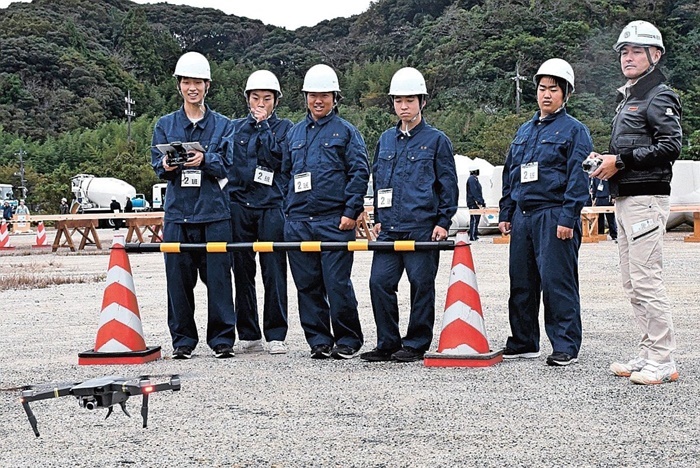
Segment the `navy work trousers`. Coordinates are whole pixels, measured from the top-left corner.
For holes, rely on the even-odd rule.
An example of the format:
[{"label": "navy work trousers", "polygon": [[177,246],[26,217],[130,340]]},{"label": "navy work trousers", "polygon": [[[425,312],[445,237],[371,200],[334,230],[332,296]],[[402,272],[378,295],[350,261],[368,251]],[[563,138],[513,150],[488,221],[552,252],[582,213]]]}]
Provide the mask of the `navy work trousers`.
[{"label": "navy work trousers", "polygon": [[561,208],[555,207],[526,212],[516,209],[512,222],[509,271],[510,279],[509,317],[512,336],[508,338],[506,346],[518,352],[534,352],[540,349],[540,337],[538,317],[541,297],[544,305],[544,316],[545,330],[555,352],[564,352],[574,357],[578,356],[582,337],[578,269],[578,253],[581,242],[581,224],[579,219],[574,226],[574,237],[569,240],[557,239],[557,226]]},{"label": "navy work trousers", "polygon": [[[198,335],[195,320],[195,304],[194,293],[198,273],[207,288],[208,317],[207,322],[207,344],[212,348],[220,344],[233,346],[235,338],[235,328],[236,316],[233,305],[230,256],[224,253],[186,252],[184,253],[164,253],[168,299],[168,323],[174,348],[185,346],[195,348],[198,342]],[[197,243],[214,242],[231,242],[230,222],[228,219],[209,223],[183,224],[168,222],[164,223],[163,242]]]},{"label": "navy work trousers", "polygon": [[[264,290],[263,323],[263,332],[266,341],[284,341],[288,330],[287,263],[286,252],[268,252],[259,254],[259,259]],[[237,331],[240,340],[259,340],[262,336],[260,326],[255,281],[256,271],[255,252],[250,250],[232,252],[235,290],[235,309],[237,313]],[[281,208],[250,208],[237,203],[231,203],[231,221],[233,242],[253,242],[260,241],[279,242],[284,240],[284,216]]]},{"label": "navy work trousers", "polygon": [[[291,272],[297,288],[300,321],[308,344],[312,347],[319,345],[344,345],[359,350],[364,342],[357,307],[357,302],[351,279],[353,252],[344,251],[306,252],[290,251],[288,255]],[[310,240],[344,242],[355,240],[355,230],[341,231],[338,227],[340,223],[340,215],[299,221],[287,221],[285,225],[285,240],[289,242],[306,241]]]},{"label": "navy work trousers", "polygon": [[[438,269],[440,251],[425,251],[412,252],[374,251],[370,279],[371,300],[377,329],[377,348],[388,351],[406,346],[422,351],[427,351],[432,343],[435,314],[435,280]],[[399,311],[397,299],[398,284],[405,269],[410,286],[410,302],[411,306],[406,336],[402,338],[399,329]],[[394,232],[381,232],[377,240],[382,241],[410,240],[421,241],[430,241],[433,228],[418,231],[398,233]]]}]

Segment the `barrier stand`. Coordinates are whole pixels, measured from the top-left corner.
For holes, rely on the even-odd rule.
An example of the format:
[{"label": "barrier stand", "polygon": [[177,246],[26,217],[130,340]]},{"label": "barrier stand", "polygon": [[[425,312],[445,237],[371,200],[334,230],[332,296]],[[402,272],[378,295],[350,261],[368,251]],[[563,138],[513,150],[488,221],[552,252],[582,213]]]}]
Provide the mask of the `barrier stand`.
[{"label": "barrier stand", "polygon": [[[64,220],[58,221],[56,226],[57,232],[52,247],[52,251],[56,252],[59,247],[69,247],[72,252],[76,251],[72,236],[76,232],[80,233],[81,239],[78,250],[83,250],[86,245],[95,245],[97,249],[101,250],[102,248],[96,229],[98,222],[96,219],[88,219],[84,220]],[[65,242],[61,244],[61,237],[65,237]]]},{"label": "barrier stand", "polygon": [[162,242],[162,238],[163,216],[158,216],[156,217],[132,218],[126,218],[126,224],[128,228],[126,242],[132,242],[133,235],[136,235],[137,240],[140,242],[145,242],[143,235],[150,233],[150,242]]},{"label": "barrier stand", "polygon": [[27,233],[31,232],[30,218],[29,215],[21,214],[15,214],[13,217],[13,232],[16,234]]},{"label": "barrier stand", "polygon": [[684,237],[684,242],[700,242],[700,212],[693,212],[693,234]]}]

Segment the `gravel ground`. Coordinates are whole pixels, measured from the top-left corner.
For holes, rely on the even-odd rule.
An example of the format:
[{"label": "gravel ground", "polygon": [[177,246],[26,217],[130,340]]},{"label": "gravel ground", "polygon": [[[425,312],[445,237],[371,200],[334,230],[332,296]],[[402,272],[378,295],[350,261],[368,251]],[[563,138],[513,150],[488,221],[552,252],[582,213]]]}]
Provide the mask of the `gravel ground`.
[{"label": "gravel ground", "polygon": [[[629,304],[622,296],[616,245],[610,241],[581,246],[580,267],[584,336],[579,364],[565,368],[547,367],[543,358],[551,349],[543,331],[542,358],[528,362],[502,363],[486,369],[426,368],[420,363],[404,364],[310,359],[298,318],[295,292],[290,274],[290,351],[288,355],[240,354],[230,360],[216,360],[203,342],[190,362],[164,359],[139,366],[77,366],[77,353],[93,348],[105,281],[0,292],[0,346],[3,351],[0,370],[0,466],[62,466],[393,467],[512,466],[697,466],[700,459],[700,353],[692,347],[700,341],[700,307],[697,302],[698,244],[682,242],[687,232],[671,232],[666,235],[665,278],[675,312],[680,379],[677,383],[651,387],[635,386],[606,372],[610,361],[633,356],[638,338]],[[141,429],[139,397],[127,402],[133,417],[128,419],[119,409],[105,421],[106,410],[86,411],[71,396],[32,404],[42,436],[36,439],[18,400],[19,392],[6,389],[27,384],[80,381],[107,375],[159,375],[162,382],[172,373],[182,374],[182,391],[157,393],[150,400],[149,428]],[[502,347],[507,336],[508,248],[485,237],[472,248],[491,347]],[[0,270],[3,274],[24,272],[92,277],[107,273],[108,253],[35,252],[29,248],[34,236],[11,236],[17,251],[0,253]],[[161,254],[130,254],[130,258],[147,346],[162,346],[165,357],[172,352],[166,321],[164,268]],[[367,349],[374,347],[376,336],[367,286],[372,253],[356,253],[353,273]],[[437,289],[436,348],[452,255],[443,252]],[[199,336],[206,336],[205,290],[197,287]],[[404,279],[399,291],[403,327],[407,322],[408,286]],[[113,231],[100,230],[100,238],[108,245]]]}]

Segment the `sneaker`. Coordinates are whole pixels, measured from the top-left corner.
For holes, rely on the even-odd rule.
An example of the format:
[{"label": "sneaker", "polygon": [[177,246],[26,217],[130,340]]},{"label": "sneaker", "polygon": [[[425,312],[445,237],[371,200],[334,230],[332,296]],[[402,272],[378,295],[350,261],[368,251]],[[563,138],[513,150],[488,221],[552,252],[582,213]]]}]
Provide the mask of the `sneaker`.
[{"label": "sneaker", "polygon": [[410,362],[419,361],[423,359],[424,355],[424,351],[420,351],[411,347],[405,346],[391,355],[392,359],[393,360],[401,362]]},{"label": "sneaker", "polygon": [[578,362],[578,359],[566,353],[560,352],[555,352],[548,356],[546,361],[547,365],[552,366],[567,366]]},{"label": "sneaker", "polygon": [[612,373],[617,376],[625,377],[629,377],[633,372],[637,372],[642,370],[646,363],[646,359],[638,357],[631,360],[626,363],[622,363],[616,362],[612,363],[609,368]]},{"label": "sneaker", "polygon": [[632,372],[630,376],[630,381],[636,384],[645,385],[668,383],[678,380],[679,374],[673,361],[666,363],[660,364],[654,361],[647,360],[645,366],[639,371]]},{"label": "sneaker", "polygon": [[232,347],[228,345],[224,344],[220,344],[213,347],[214,356],[219,359],[223,359],[230,358],[234,357],[234,351]]},{"label": "sneaker", "polygon": [[317,345],[312,347],[311,352],[311,359],[328,359],[331,355],[331,347],[328,345],[323,344]]},{"label": "sneaker", "polygon": [[191,359],[193,350],[191,347],[187,346],[181,346],[183,347],[178,347],[174,349],[172,356],[173,360],[174,359],[180,360]]},{"label": "sneaker", "polygon": [[535,359],[540,357],[541,353],[540,351],[524,352],[519,352],[507,347],[503,351],[503,359]]},{"label": "sneaker", "polygon": [[392,359],[392,355],[399,350],[384,350],[379,348],[375,348],[371,351],[360,354],[360,359],[371,362],[378,362],[391,361]]},{"label": "sneaker", "polygon": [[264,348],[261,339],[257,340],[239,340],[238,345],[238,353],[257,353],[264,352]]},{"label": "sneaker", "polygon": [[351,359],[358,355],[359,351],[349,346],[345,345],[336,345],[331,352],[331,356],[335,359]]},{"label": "sneaker", "polygon": [[269,354],[286,354],[288,351],[287,346],[284,341],[270,341],[268,344],[268,350]]}]

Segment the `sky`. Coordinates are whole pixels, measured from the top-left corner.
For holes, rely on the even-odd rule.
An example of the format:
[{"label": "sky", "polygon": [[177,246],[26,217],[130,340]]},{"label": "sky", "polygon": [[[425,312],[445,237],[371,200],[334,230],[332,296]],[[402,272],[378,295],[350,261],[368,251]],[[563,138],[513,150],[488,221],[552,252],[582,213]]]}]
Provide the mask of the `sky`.
[{"label": "sky", "polygon": [[[347,17],[361,13],[367,10],[370,4],[377,0],[266,0],[258,2],[251,0],[167,0],[167,3],[219,9],[225,13],[260,20],[264,23],[282,27],[292,30],[302,26],[313,26],[324,20],[340,17]],[[0,0],[0,8],[5,8],[11,3],[18,1],[26,2],[30,0]],[[131,0],[138,4],[153,3],[162,3],[164,0]]]}]

